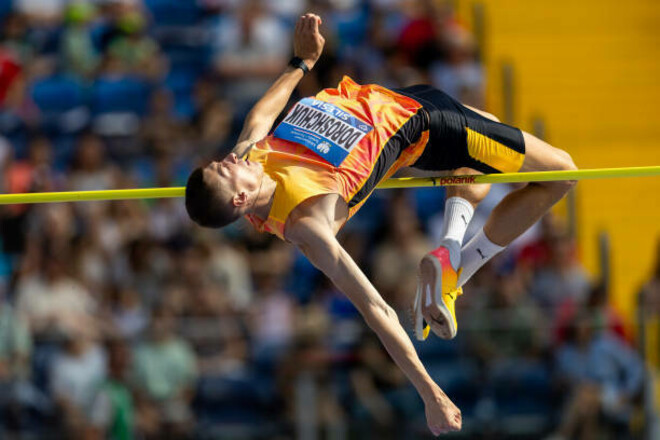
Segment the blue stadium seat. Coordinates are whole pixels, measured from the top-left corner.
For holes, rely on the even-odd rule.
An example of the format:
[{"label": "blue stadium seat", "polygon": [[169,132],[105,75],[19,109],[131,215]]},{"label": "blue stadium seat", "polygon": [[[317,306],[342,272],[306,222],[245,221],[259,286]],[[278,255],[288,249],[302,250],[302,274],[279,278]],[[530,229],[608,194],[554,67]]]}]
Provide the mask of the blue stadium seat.
[{"label": "blue stadium seat", "polygon": [[190,69],[173,68],[169,73],[165,80],[165,87],[172,92],[174,96],[174,101],[175,113],[177,117],[188,121],[194,115],[194,105],[192,99],[192,90],[198,76],[196,72]]},{"label": "blue stadium seat", "polygon": [[143,81],[137,78],[126,76],[117,78],[113,77],[102,77],[96,80],[93,86],[91,96],[91,105],[93,113],[96,115],[107,113],[122,112],[134,113],[140,115],[145,113],[150,91],[148,85]]},{"label": "blue stadium seat", "polygon": [[79,81],[73,78],[63,75],[56,75],[33,82],[30,92],[32,99],[37,106],[43,113],[51,115],[65,112],[87,104],[85,90]]},{"label": "blue stadium seat", "polygon": [[198,23],[202,15],[202,11],[196,1],[188,0],[145,0],[145,4],[153,18],[153,22],[158,26],[192,26]]}]

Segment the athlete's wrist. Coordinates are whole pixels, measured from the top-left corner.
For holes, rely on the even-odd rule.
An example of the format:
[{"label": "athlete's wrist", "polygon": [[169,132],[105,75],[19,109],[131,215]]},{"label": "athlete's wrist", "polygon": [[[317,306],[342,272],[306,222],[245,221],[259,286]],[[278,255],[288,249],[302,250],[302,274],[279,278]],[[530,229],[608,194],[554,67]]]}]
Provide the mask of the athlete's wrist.
[{"label": "athlete's wrist", "polygon": [[418,392],[425,404],[428,404],[434,402],[442,401],[443,399],[447,399],[447,396],[441,388],[434,382],[430,379],[430,383],[426,384],[423,390],[418,390]]},{"label": "athlete's wrist", "polygon": [[296,55],[289,61],[288,65],[294,68],[300,69],[304,74],[309,73],[315,64],[315,60],[308,58],[304,58]]}]

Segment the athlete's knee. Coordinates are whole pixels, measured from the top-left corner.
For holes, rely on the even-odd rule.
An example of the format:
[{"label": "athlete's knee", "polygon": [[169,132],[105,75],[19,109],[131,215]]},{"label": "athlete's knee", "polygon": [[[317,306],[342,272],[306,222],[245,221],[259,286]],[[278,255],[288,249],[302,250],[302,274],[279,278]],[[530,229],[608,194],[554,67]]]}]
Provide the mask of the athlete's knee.
[{"label": "athlete's knee", "polygon": [[[490,184],[471,184],[467,185],[449,186],[446,191],[447,197],[460,197],[468,201],[475,207],[486,197],[490,189]],[[456,176],[461,175],[478,175],[482,173],[471,168],[464,167],[453,170],[451,174]]]},{"label": "athlete's knee", "polygon": [[[555,165],[553,168],[558,171],[575,171],[578,169],[573,160],[570,154],[563,150],[557,149],[556,148],[557,156],[555,160]],[[577,180],[573,179],[565,180],[550,182],[546,182],[547,185],[552,187],[552,189],[560,193],[566,193],[577,184]]]},{"label": "athlete's knee", "polygon": [[563,150],[557,149],[558,153],[561,158],[560,162],[561,164],[561,169],[564,170],[570,171],[574,171],[578,169],[573,160],[571,155],[567,152]]}]

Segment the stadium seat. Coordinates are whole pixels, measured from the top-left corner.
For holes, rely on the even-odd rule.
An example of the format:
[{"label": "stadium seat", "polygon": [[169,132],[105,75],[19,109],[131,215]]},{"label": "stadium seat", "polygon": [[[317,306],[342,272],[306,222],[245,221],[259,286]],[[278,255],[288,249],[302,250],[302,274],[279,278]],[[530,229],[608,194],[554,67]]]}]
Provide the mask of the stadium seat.
[{"label": "stadium seat", "polygon": [[173,68],[169,73],[165,80],[165,85],[167,89],[171,91],[174,97],[174,108],[176,116],[181,119],[188,120],[192,117],[195,110],[192,99],[192,90],[198,76],[196,72],[190,69]]},{"label": "stadium seat", "polygon": [[149,94],[149,88],[146,83],[136,78],[126,76],[121,77],[100,77],[94,84],[92,89],[91,100],[92,111],[96,115],[106,113],[123,112],[134,113],[142,116],[145,112]]},{"label": "stadium seat", "polygon": [[145,0],[145,5],[151,13],[154,22],[159,26],[194,26],[198,22],[202,15],[202,11],[195,1],[167,0]]},{"label": "stadium seat", "polygon": [[52,114],[62,113],[86,104],[86,97],[84,88],[78,81],[73,78],[62,75],[55,75],[40,80],[32,84],[30,93],[33,101],[43,113]]}]

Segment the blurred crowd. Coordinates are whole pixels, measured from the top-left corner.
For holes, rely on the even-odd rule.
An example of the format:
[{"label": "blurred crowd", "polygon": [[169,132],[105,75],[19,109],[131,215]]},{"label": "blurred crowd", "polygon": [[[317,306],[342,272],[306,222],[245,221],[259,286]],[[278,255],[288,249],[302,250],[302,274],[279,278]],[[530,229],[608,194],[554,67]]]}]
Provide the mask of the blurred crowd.
[{"label": "blurred crowd", "polygon": [[[422,402],[346,298],[289,245],[253,231],[245,222],[219,231],[199,229],[190,222],[180,199],[2,206],[0,214],[0,436],[15,434],[30,438],[312,438],[320,430],[337,439],[350,432],[361,438],[396,438],[414,433],[427,435]],[[247,112],[292,57],[292,25],[303,10],[322,15],[326,49],[315,70],[302,81],[293,99],[336,85],[343,75],[392,87],[428,82],[470,105],[484,108],[484,78],[475,39],[456,18],[450,2],[421,0],[0,0],[0,193],[106,189],[183,185],[191,168],[230,151]],[[590,438],[606,432],[618,439],[640,432],[644,368],[630,329],[608,304],[606,282],[590,280],[581,266],[568,227],[559,219],[550,215],[473,278],[458,304],[459,338],[447,343],[434,338],[416,347],[431,374],[463,411],[465,435],[547,435],[556,438]],[[415,287],[418,260],[433,247],[440,231],[444,193],[440,189],[378,192],[341,234],[342,243],[388,301],[400,311],[403,322]],[[649,317],[660,315],[660,247],[655,270],[641,297]],[[473,220],[476,225],[509,189],[495,187]]]}]

